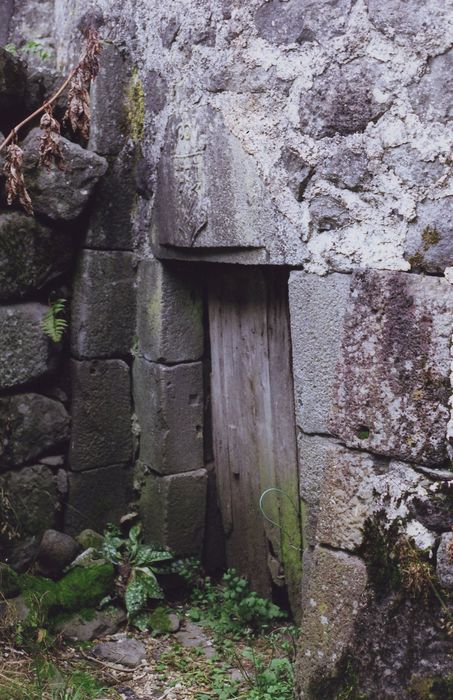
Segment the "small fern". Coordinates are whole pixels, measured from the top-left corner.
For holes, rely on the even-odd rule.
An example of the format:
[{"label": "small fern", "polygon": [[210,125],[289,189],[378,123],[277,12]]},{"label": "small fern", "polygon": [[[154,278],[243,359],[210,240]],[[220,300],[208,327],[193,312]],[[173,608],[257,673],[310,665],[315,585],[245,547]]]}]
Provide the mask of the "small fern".
[{"label": "small fern", "polygon": [[42,322],[42,328],[44,332],[53,342],[57,343],[61,341],[64,333],[67,330],[68,324],[66,320],[59,316],[65,312],[66,299],[62,298],[59,298],[52,303],[48,311],[45,315]]}]

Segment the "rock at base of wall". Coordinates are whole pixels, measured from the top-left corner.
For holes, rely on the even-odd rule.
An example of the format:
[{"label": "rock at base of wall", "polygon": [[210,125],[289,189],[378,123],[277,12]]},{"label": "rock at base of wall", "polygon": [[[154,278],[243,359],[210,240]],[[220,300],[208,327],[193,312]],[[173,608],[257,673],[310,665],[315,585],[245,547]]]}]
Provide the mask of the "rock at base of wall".
[{"label": "rock at base of wall", "polygon": [[178,556],[201,555],[204,535],[206,504],[207,480],[207,472],[203,468],[199,470],[184,474],[177,474],[163,477],[152,474],[147,475],[141,494],[139,507],[142,520],[145,541],[168,547]]},{"label": "rock at base of wall", "polygon": [[53,578],[57,578],[63,571],[66,566],[71,563],[77,554],[80,548],[78,542],[68,535],[53,529],[48,529],[44,534],[40,543],[37,559],[39,573],[43,576]]},{"label": "rock at base of wall", "polygon": [[43,465],[37,465],[24,468],[18,471],[7,473],[0,478],[0,486],[2,517],[3,523],[7,525],[11,532],[15,532],[21,539],[30,536],[40,537],[47,530],[54,527],[56,515],[60,508],[60,503],[56,477],[49,468]]},{"label": "rock at base of wall", "polygon": [[63,530],[74,537],[87,528],[100,532],[110,523],[118,524],[121,517],[128,512],[129,504],[133,497],[132,484],[132,470],[124,467],[112,465],[101,469],[96,469],[86,472],[69,474],[69,491],[65,511],[65,526]]},{"label": "rock at base of wall", "polygon": [[302,634],[296,666],[296,679],[301,699],[314,700],[315,696],[310,689],[321,677],[330,675],[346,651],[351,640],[355,621],[363,601],[367,580],[366,567],[362,559],[340,552],[336,552],[317,547],[314,552],[306,596],[306,603],[301,623]]},{"label": "rock at base of wall", "polygon": [[49,450],[56,449],[69,439],[69,416],[64,406],[60,402],[38,394],[19,394],[8,397],[0,398],[0,472],[7,466],[17,466],[32,461]]}]

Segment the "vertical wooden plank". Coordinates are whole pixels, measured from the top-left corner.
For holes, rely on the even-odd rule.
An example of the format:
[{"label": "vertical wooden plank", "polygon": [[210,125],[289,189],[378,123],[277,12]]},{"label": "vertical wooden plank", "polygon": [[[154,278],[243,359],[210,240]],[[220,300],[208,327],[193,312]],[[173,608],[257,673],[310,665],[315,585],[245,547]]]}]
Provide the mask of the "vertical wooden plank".
[{"label": "vertical wooden plank", "polygon": [[227,540],[227,562],[249,577],[254,588],[263,595],[270,595],[272,589],[267,559],[270,551],[288,568],[288,582],[292,599],[296,572],[295,551],[291,550],[287,536],[278,528],[266,521],[259,508],[260,496],[266,489],[277,488],[285,492],[285,497],[275,491],[266,498],[265,509],[269,518],[296,531],[293,541],[298,542],[297,513],[291,503],[298,504],[298,485],[290,352],[288,311],[286,294],[287,282],[285,274],[260,269],[223,267],[214,269],[209,281],[209,310],[212,364],[213,439],[221,509]]},{"label": "vertical wooden plank", "polygon": [[299,483],[292,367],[287,275],[286,271],[275,270],[271,273],[269,281],[268,326],[269,371],[273,413],[273,445],[277,467],[275,485],[279,490],[280,551],[292,610],[297,620],[301,611],[300,589],[302,570],[302,529],[300,513]]}]

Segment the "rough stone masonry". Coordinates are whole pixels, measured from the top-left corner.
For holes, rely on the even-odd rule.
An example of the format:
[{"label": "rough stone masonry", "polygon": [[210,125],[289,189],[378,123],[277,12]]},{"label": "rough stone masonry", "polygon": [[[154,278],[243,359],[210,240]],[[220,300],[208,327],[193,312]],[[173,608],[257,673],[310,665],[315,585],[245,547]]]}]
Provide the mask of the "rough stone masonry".
[{"label": "rough stone masonry", "polygon": [[[178,0],[162,4],[142,0],[23,0],[0,11],[12,43],[35,37],[53,49],[53,66],[29,62],[37,91],[76,61],[80,20],[95,22],[109,40],[93,95],[93,125],[89,147],[109,164],[83,221],[88,231],[78,249],[72,312],[72,432],[69,453],[69,490],[63,515],[70,533],[89,521],[98,527],[125,508],[133,484],[152,536],[187,553],[201,552],[207,477],[203,439],[203,328],[200,290],[187,273],[194,261],[290,267],[289,289],[301,497],[304,513],[303,614],[297,672],[299,698],[328,700],[343,697],[383,700],[450,697],[452,690],[451,628],[453,577],[448,545],[453,519],[451,460],[453,432],[451,333],[453,316],[453,242],[451,204],[451,96],[453,6],[444,0]],[[2,294],[0,350],[4,409],[17,416],[21,390],[29,403],[47,400],[54,415],[45,440],[64,445],[68,425],[54,395],[36,398],[40,378],[53,374],[53,353],[39,332],[40,305],[30,293],[48,274],[40,264],[27,262],[25,279],[15,279],[0,261]],[[56,469],[10,446],[5,454],[8,481],[49,479],[49,494]],[[438,575],[432,581],[437,597],[415,584],[425,560]],[[56,228],[71,215],[58,208],[36,226]],[[104,512],[91,494],[107,481],[111,487]],[[19,224],[30,237],[29,225],[2,214],[0,232]],[[54,261],[60,254],[39,228],[40,245]],[[24,408],[20,431],[31,431],[32,417]],[[1,100],[11,100],[11,86],[0,84]],[[101,431],[104,443],[92,438]]]}]

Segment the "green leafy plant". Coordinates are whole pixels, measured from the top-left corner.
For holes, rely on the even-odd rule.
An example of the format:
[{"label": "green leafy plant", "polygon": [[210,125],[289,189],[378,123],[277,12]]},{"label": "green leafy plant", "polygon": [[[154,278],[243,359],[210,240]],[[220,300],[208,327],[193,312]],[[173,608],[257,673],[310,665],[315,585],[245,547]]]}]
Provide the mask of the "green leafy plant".
[{"label": "green leafy plant", "polygon": [[129,620],[140,629],[147,629],[149,622],[149,615],[146,610],[149,600],[158,600],[164,598],[164,592],[156,577],[160,572],[159,565],[163,562],[167,562],[173,558],[172,554],[168,551],[141,543],[141,525],[137,524],[131,527],[127,538],[123,537],[117,527],[110,526],[104,534],[104,542],[100,551],[101,555],[117,567],[118,574],[116,582],[117,590],[124,599]]},{"label": "green leafy plant", "polygon": [[237,575],[235,569],[230,569],[224,575],[220,586],[215,586],[207,579],[202,588],[197,589],[192,599],[197,606],[191,609],[190,615],[193,620],[198,620],[212,629],[218,638],[222,638],[225,634],[239,637],[249,634],[254,634],[267,629],[277,620],[285,617],[285,613],[272,602],[261,597],[255,592],[251,590],[247,580]]},{"label": "green leafy plant", "polygon": [[61,341],[64,334],[68,327],[68,322],[61,316],[65,311],[66,299],[60,298],[53,302],[44,317],[42,323],[42,328],[44,332],[53,342],[57,343]]}]

